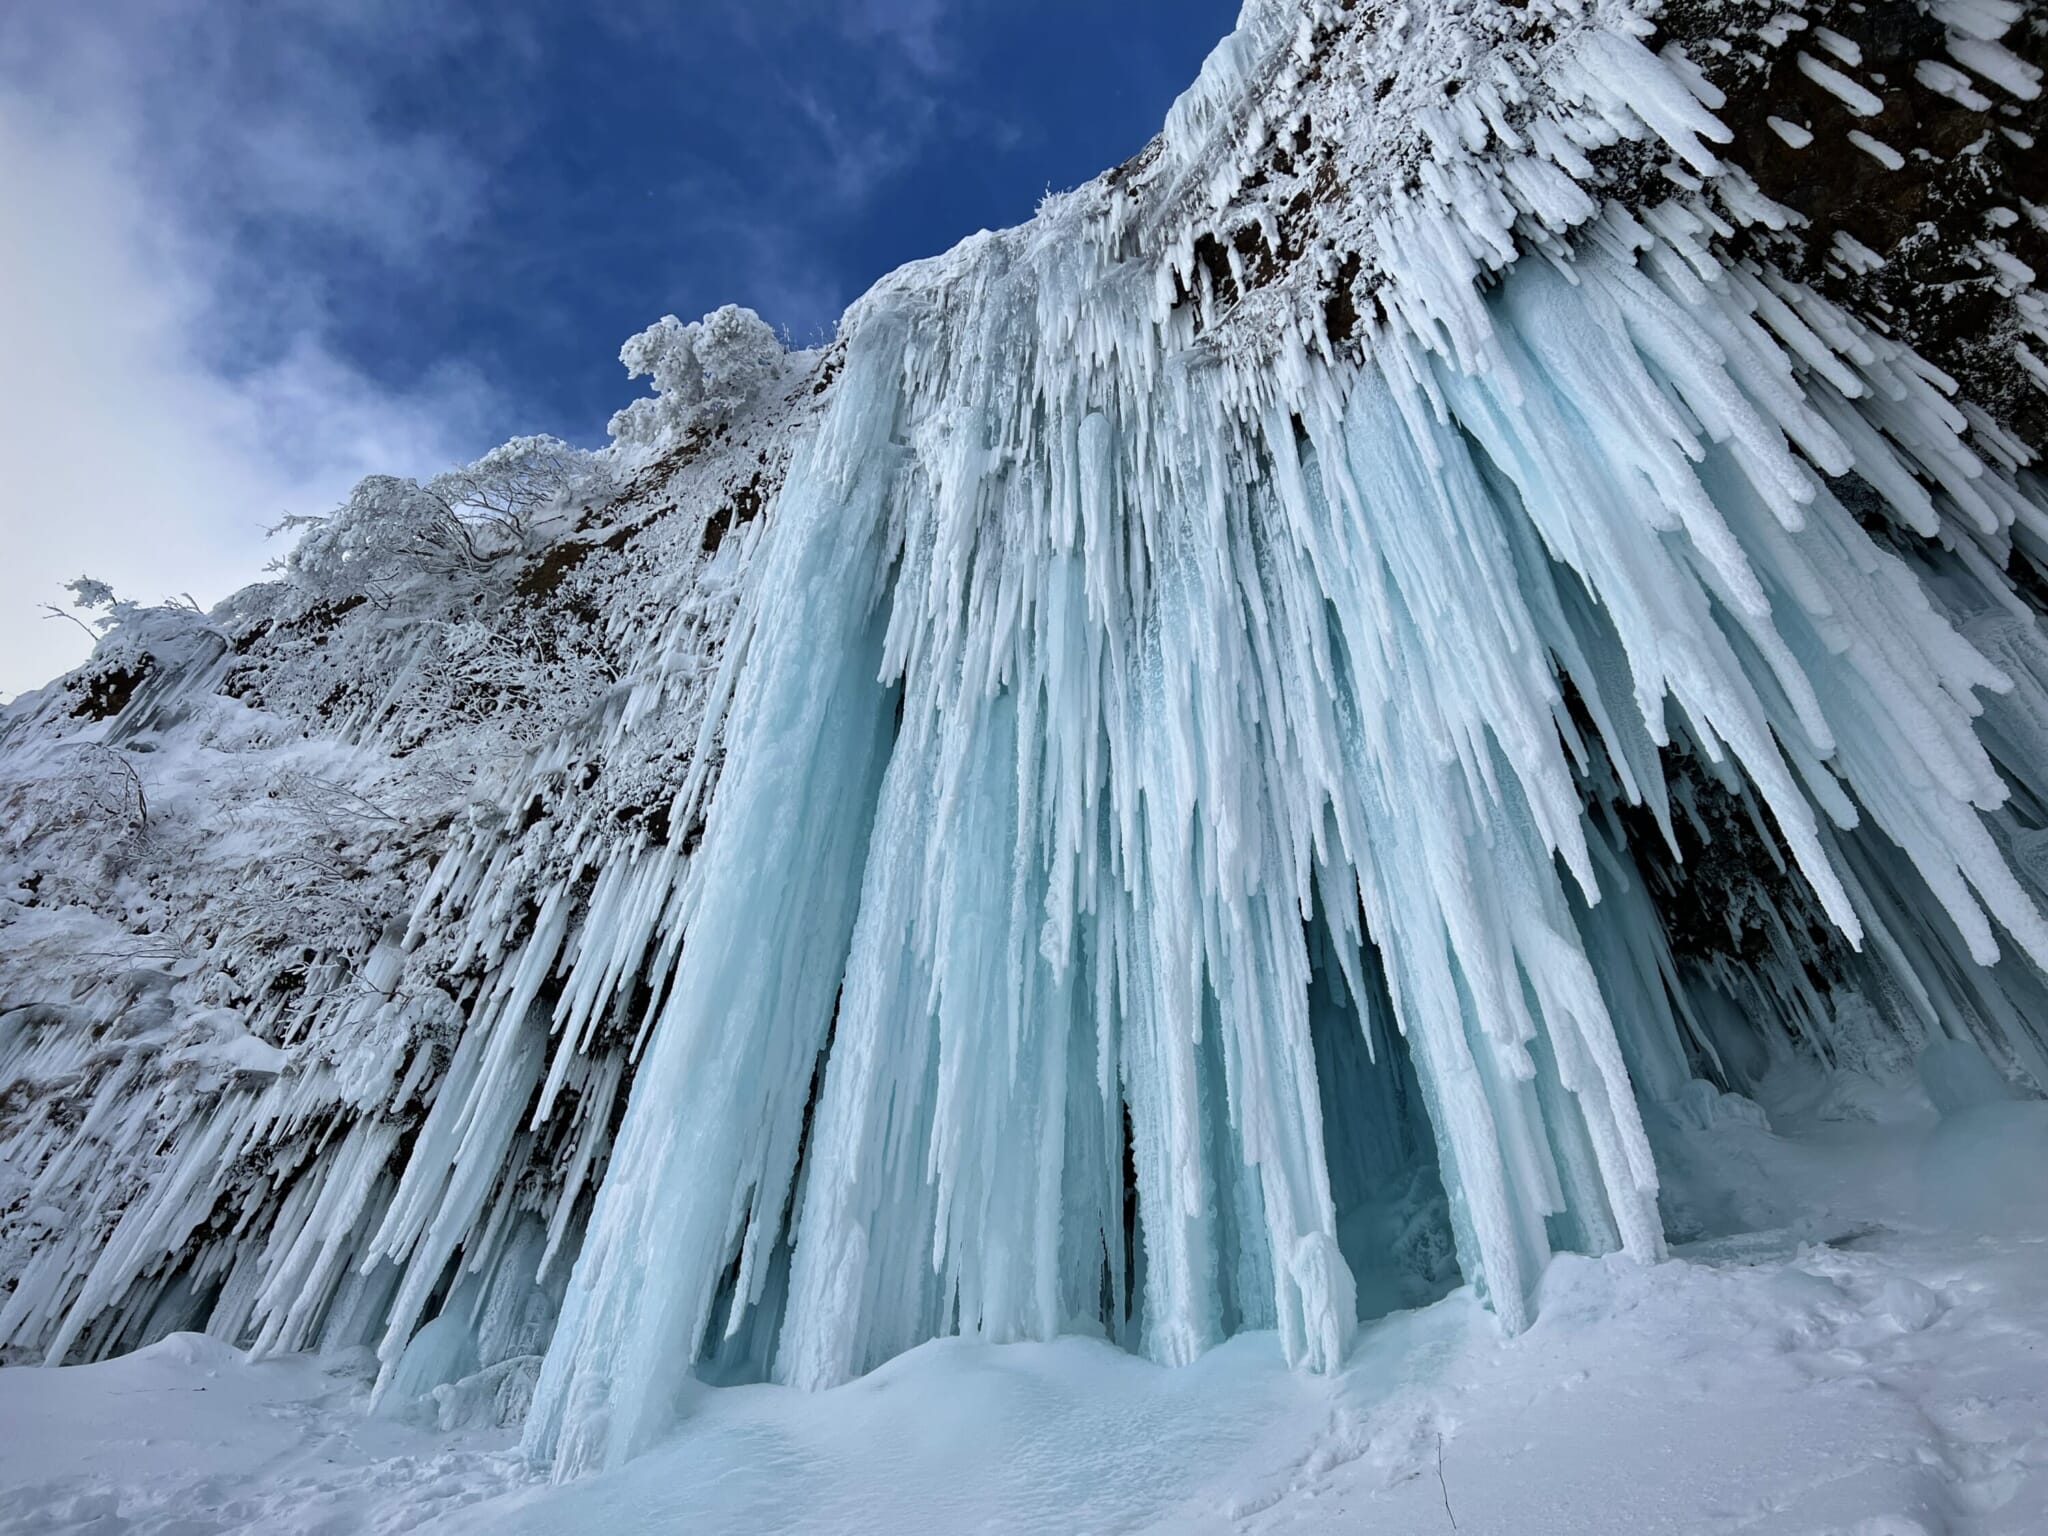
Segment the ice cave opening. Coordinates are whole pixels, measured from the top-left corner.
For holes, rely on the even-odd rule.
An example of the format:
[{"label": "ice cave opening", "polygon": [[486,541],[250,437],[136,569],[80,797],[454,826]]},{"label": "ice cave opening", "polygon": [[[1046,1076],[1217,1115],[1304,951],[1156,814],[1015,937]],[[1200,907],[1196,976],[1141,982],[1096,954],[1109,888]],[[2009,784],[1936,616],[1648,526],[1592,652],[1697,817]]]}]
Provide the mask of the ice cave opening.
[{"label": "ice cave opening", "polygon": [[1338,1244],[1357,1284],[1357,1314],[1360,1322],[1434,1301],[1458,1284],[1457,1260],[1434,1137],[1406,1041],[1396,1026],[1377,955],[1368,950],[1360,962],[1367,975],[1368,1012],[1362,1018],[1327,947],[1338,941],[1318,913],[1308,940],[1312,961],[1310,1015]]}]

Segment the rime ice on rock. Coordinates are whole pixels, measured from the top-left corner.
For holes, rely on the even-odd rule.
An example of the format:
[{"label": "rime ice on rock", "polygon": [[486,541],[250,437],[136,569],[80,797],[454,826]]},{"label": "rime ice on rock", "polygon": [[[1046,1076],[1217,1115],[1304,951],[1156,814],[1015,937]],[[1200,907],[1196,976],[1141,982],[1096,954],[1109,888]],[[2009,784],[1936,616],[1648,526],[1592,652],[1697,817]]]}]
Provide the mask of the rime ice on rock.
[{"label": "rime ice on rock", "polygon": [[[1147,155],[1005,231],[892,275],[849,312],[830,358],[787,364],[767,400],[780,480],[762,524],[680,573],[673,611],[586,715],[537,745],[488,813],[457,822],[412,909],[362,960],[370,988],[318,1011],[281,1074],[220,1101],[94,1255],[53,1240],[20,1266],[0,1334],[58,1356],[196,1322],[273,1347],[376,1341],[390,1392],[418,1394],[545,1347],[525,1444],[562,1476],[628,1458],[665,1429],[686,1378],[837,1384],[934,1335],[1030,1339],[1085,1329],[1174,1364],[1241,1330],[1272,1328],[1291,1362],[1334,1367],[1363,1314],[1427,1298],[1460,1272],[1514,1330],[1553,1251],[1663,1253],[1653,1141],[1786,1052],[1967,1039],[2011,1079],[2043,1089],[2048,645],[2007,570],[2048,556],[2048,511],[2029,451],[1912,350],[1736,242],[1799,225],[1743,172],[1706,76],[1622,3],[1408,6],[1365,34],[1344,10],[1253,1]],[[1877,116],[1853,43],[1825,30],[1777,40],[1847,110],[1810,130],[1771,118],[1779,150]],[[1992,0],[1938,6],[1956,60],[2016,94],[2030,84]],[[737,404],[677,451],[735,512],[754,449]],[[1307,226],[1266,169],[1312,118],[1343,162]],[[273,1191],[243,1166],[312,1124],[324,1138]],[[1727,902],[1682,919],[1690,849]],[[394,990],[425,954],[460,985],[432,995]],[[60,1137],[8,1155],[53,1192]],[[1650,166],[1650,190],[1609,195],[1614,164]],[[1931,62],[1928,87],[1975,111],[1952,66]],[[89,1113],[124,1114],[116,1080]]]}]

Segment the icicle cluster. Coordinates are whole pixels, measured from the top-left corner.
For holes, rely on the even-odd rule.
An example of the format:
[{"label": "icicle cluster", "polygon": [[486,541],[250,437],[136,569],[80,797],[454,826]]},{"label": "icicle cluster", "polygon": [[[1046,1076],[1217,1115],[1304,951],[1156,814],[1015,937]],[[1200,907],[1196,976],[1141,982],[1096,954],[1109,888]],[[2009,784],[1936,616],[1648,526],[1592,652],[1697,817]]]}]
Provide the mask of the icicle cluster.
[{"label": "icicle cluster", "polygon": [[[200,1126],[75,1285],[75,1250],[18,1279],[0,1330],[63,1355],[89,1325],[111,1340],[192,1319],[272,1348],[375,1339],[396,1392],[544,1349],[525,1444],[562,1476],[629,1457],[665,1428],[687,1377],[837,1384],[932,1336],[1097,1332],[1173,1364],[1242,1329],[1275,1328],[1291,1362],[1333,1367],[1361,1317],[1468,1279],[1512,1330],[1556,1249],[1663,1253],[1653,1139],[1792,1048],[1846,1049],[1849,1013],[1905,1043],[1969,1037],[2016,1079],[2047,1088],[2048,644],[2008,569],[2048,558],[2048,503],[2028,450],[1901,342],[1740,244],[1797,224],[1720,152],[1719,94],[1680,52],[1649,53],[1636,7],[1605,0],[1410,8],[1372,33],[1346,11],[1255,1],[1140,163],[882,284],[847,315],[821,415],[802,419],[766,526],[696,578],[734,581],[729,633],[706,651],[700,603],[654,640],[633,680],[527,766],[532,785],[651,739],[686,765],[659,836],[614,836],[590,799],[559,795],[536,879],[524,829],[468,823],[370,970],[428,952],[477,986],[440,1000],[435,1049],[382,987],[327,1030],[356,1100],[432,1104],[418,1124],[361,1115],[297,1169],[265,1224],[175,1261],[218,1201],[217,1170],[306,1095],[295,1075]],[[1262,155],[1309,111],[1339,123],[1358,185],[1327,194],[1310,233],[1261,200]],[[2009,6],[1946,4],[1956,62],[2012,93],[2033,84],[1999,41]],[[1727,862],[1727,943],[1676,925],[1688,855]],[[1623,152],[1659,179],[1623,198],[1608,185]]]},{"label": "icicle cluster", "polygon": [[[1659,1253],[1654,1166],[1629,1076],[1675,1100],[1690,1072],[1646,908],[1608,909],[1579,779],[1596,755],[1676,845],[1660,753],[1675,747],[1755,803],[1839,932],[1899,952],[1901,926],[1991,965],[2003,933],[2034,966],[2048,965],[2048,927],[1985,820],[2010,794],[1974,723],[2015,681],[1957,628],[2001,600],[2009,539],[2048,529],[2040,499],[1974,449],[1940,374],[1807,290],[1719,258],[1705,200],[1601,208],[1569,179],[1574,150],[1630,125],[1711,178],[1718,125],[1683,81],[1619,31],[1591,31],[1552,82],[1589,105],[1481,185],[1432,186],[1385,215],[1383,313],[1353,370],[1291,345],[1256,370],[1192,347],[1188,324],[1114,260],[1118,212],[1074,212],[885,286],[849,317],[847,371],[830,414],[790,475],[733,652],[732,751],[698,862],[685,946],[528,1426],[528,1445],[571,1469],[636,1450],[707,1340],[772,1328],[779,1378],[827,1386],[934,1332],[1032,1338],[1097,1319],[1164,1361],[1186,1361],[1234,1327],[1277,1325],[1290,1359],[1326,1366],[1342,1356],[1355,1316],[1355,1262],[1339,1244],[1325,1121],[1310,1000],[1313,953],[1331,956],[1353,1030],[1389,1006],[1414,1060],[1463,1267],[1512,1329],[1553,1245]],[[1903,530],[1937,541],[1945,602],[1858,523],[1830,486],[1854,476]],[[1195,133],[1247,68],[1229,48],[1175,121]],[[1143,1274],[1123,1274],[1121,1122],[1129,1120]],[[2034,630],[2011,630],[2006,666],[2038,679],[2044,656]],[[1568,261],[1523,262],[1482,292],[1526,232]],[[1931,908],[1900,924],[1887,898],[1904,877]],[[1991,1042],[2038,1071],[2025,1029]]]}]

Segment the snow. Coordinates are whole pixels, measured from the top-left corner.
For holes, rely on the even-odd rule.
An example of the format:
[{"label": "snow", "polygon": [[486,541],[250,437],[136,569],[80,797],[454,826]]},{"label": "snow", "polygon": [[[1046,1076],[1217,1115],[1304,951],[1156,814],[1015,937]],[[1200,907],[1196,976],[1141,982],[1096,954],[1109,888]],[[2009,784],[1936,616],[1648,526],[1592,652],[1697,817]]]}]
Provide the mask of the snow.
[{"label": "snow", "polygon": [[1887,170],[1897,171],[1905,165],[1905,159],[1898,151],[1889,145],[1859,130],[1850,130],[1847,135],[1848,142],[1869,155]]},{"label": "snow", "polygon": [[1798,65],[1802,73],[1833,95],[1853,114],[1859,117],[1870,117],[1880,115],[1884,109],[1882,100],[1848,75],[1810,54],[1801,52],[1798,56]]},{"label": "snow", "polygon": [[1923,60],[1915,64],[1915,77],[1921,84],[1971,110],[1986,111],[1992,107],[1991,100],[1975,90],[1967,74],[1947,64],[1933,60]]},{"label": "snow", "polygon": [[1952,38],[1948,41],[1948,53],[1957,62],[2018,100],[2032,101],[2041,94],[2041,70],[2015,56],[2000,44],[1972,37]]},{"label": "snow", "polygon": [[0,1379],[0,1531],[14,1533],[252,1533],[411,1529],[464,1499],[501,1498],[524,1477],[501,1431],[450,1436],[423,1426],[364,1415],[365,1365],[359,1356],[293,1357],[252,1362],[243,1351],[198,1334],[175,1334],[117,1360],[59,1370],[6,1370]]},{"label": "snow", "polygon": [[1323,1379],[1285,1371],[1267,1335],[1242,1335],[1182,1369],[1165,1369],[1093,1339],[1010,1345],[933,1340],[850,1384],[817,1394],[769,1385],[694,1389],[682,1427],[629,1467],[566,1486],[533,1482],[495,1429],[442,1431],[418,1415],[363,1417],[363,1355],[255,1360],[220,1342],[183,1334],[106,1364],[0,1374],[0,1530],[12,1532],[520,1532],[871,1533],[923,1530],[1233,1533],[1374,1529],[1608,1536],[1709,1532],[2024,1533],[2048,1521],[2048,1274],[2048,1183],[1979,1224],[1986,1171],[2042,1167],[2048,1106],[2008,1102],[1931,1113],[1908,1079],[1856,1089],[1809,1069],[1773,1079],[1778,1136],[1751,1119],[1698,1139],[1676,1168],[1741,1200],[1765,1223],[1796,1209],[1792,1224],[1723,1232],[1662,1265],[1561,1255],[1544,1274],[1537,1322],[1505,1340],[1467,1290],[1367,1326],[1341,1372]]}]

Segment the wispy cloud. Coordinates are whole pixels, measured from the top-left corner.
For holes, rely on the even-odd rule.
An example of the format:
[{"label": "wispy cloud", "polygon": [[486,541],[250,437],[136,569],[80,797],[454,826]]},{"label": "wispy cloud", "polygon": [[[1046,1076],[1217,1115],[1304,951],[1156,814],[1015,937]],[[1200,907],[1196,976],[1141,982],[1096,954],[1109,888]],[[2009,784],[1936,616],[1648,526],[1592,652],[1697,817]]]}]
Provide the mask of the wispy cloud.
[{"label": "wispy cloud", "polygon": [[941,0],[852,0],[838,11],[841,26],[853,37],[884,43],[895,48],[916,69],[930,75],[950,74],[956,63],[951,30],[961,8]]},{"label": "wispy cloud", "polygon": [[746,0],[707,0],[686,28],[660,0],[608,0],[599,13],[605,24],[674,60],[678,80],[723,102],[723,83],[701,77],[706,60],[743,59],[742,78],[763,90],[762,101],[744,104],[746,135],[724,141],[731,153],[718,164],[684,159],[657,193],[690,230],[690,269],[676,287],[700,289],[712,274],[731,286],[725,297],[752,304],[804,342],[816,341],[865,283],[848,284],[843,254],[833,247],[834,232],[856,223],[904,177],[914,175],[940,141],[996,140],[1009,130],[978,112],[957,88],[962,29],[982,0],[787,0],[769,7]]},{"label": "wispy cloud", "polygon": [[386,264],[422,263],[472,220],[480,167],[459,145],[384,121],[350,60],[383,7],[320,13],[174,4],[12,8],[0,23],[0,437],[8,470],[0,507],[8,558],[0,563],[0,695],[38,684],[79,659],[85,637],[38,614],[83,569],[144,600],[188,590],[207,603],[257,575],[268,553],[261,532],[284,511],[321,511],[371,470],[424,471],[488,445],[491,390],[455,369],[398,387],[378,383],[336,353],[325,294],[282,254],[300,238],[353,242]]},{"label": "wispy cloud", "polygon": [[784,81],[784,94],[810,132],[812,152],[791,169],[800,182],[798,190],[840,207],[853,208],[864,204],[883,180],[903,169],[917,157],[923,138],[935,115],[930,99],[912,101],[887,121],[863,120],[831,102],[813,87]]}]

